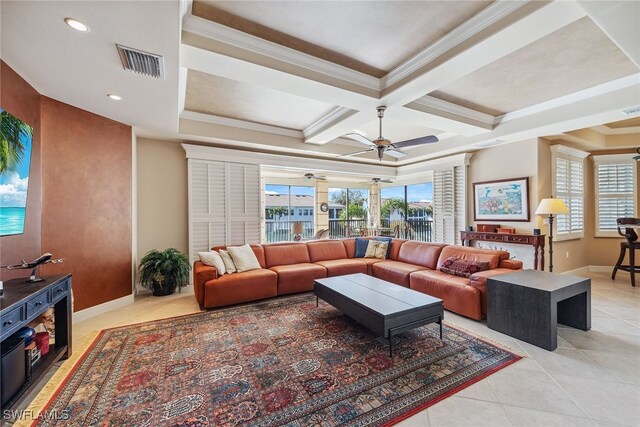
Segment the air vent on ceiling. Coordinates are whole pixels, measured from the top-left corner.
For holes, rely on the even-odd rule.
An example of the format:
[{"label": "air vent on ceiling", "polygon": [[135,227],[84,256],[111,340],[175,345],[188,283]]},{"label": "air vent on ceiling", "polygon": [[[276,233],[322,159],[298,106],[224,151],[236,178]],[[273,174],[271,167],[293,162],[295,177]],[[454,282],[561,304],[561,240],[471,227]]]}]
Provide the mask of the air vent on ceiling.
[{"label": "air vent on ceiling", "polygon": [[149,76],[160,79],[164,79],[164,59],[162,56],[145,52],[135,49],[119,45],[116,45],[124,68],[131,71],[147,76]]},{"label": "air vent on ceiling", "polygon": [[625,115],[630,116],[634,116],[640,114],[640,106],[636,106],[624,110],[622,111]]}]

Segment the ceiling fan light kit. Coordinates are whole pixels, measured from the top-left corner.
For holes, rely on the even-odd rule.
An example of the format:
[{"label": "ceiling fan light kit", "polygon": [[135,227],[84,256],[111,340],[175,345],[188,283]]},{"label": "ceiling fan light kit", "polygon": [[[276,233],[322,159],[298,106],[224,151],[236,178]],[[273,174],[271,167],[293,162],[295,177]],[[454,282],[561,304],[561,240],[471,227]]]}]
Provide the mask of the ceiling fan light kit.
[{"label": "ceiling fan light kit", "polygon": [[377,106],[377,113],[379,120],[379,134],[378,138],[372,141],[365,137],[359,133],[352,132],[344,135],[344,137],[351,139],[369,146],[367,150],[362,150],[340,156],[341,157],[347,157],[354,156],[370,152],[376,152],[379,160],[382,161],[385,154],[395,158],[402,158],[408,154],[398,149],[400,148],[438,142],[438,138],[434,135],[427,136],[393,143],[388,139],[383,137],[382,132],[382,122],[386,106]]}]

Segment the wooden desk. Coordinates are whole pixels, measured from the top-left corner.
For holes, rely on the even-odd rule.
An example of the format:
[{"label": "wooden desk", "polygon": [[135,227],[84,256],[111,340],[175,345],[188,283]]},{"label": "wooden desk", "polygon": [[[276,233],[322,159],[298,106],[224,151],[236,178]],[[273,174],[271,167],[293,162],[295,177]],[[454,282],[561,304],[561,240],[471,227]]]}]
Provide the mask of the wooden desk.
[{"label": "wooden desk", "polygon": [[544,271],[545,265],[544,253],[545,241],[545,235],[534,235],[514,234],[498,233],[471,231],[461,231],[461,241],[464,246],[466,241],[468,246],[471,246],[471,241],[485,241],[498,243],[521,244],[533,246],[534,250],[534,261],[533,259],[534,270],[537,270],[539,265],[541,271]]},{"label": "wooden desk", "polygon": [[[0,299],[0,343],[41,315],[45,311],[51,307],[55,307],[55,344],[50,346],[49,352],[40,359],[31,371],[31,376],[10,400],[3,406],[3,410],[14,410],[58,360],[68,358],[72,352],[72,317],[71,294],[71,274],[44,277],[44,281],[33,283],[27,282],[25,278],[13,279],[4,283],[4,294]],[[11,373],[2,372],[3,376]]]}]

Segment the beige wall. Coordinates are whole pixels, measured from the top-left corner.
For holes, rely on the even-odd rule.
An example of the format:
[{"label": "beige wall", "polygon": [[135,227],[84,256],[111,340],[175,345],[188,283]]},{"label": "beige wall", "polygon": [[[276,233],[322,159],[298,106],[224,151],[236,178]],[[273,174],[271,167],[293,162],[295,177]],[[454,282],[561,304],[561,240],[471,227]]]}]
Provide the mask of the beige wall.
[{"label": "beige wall", "polygon": [[142,258],[146,252],[152,249],[164,250],[169,247],[173,247],[188,254],[188,211],[187,178],[187,162],[184,151],[179,143],[174,142],[137,138],[137,188],[138,218],[137,225],[138,237],[137,241],[138,259]]}]

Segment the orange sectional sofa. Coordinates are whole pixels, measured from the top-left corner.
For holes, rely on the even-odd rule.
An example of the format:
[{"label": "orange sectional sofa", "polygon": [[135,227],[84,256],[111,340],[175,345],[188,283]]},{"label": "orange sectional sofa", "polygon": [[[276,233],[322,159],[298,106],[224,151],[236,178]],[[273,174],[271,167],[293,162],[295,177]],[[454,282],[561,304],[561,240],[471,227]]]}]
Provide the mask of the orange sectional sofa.
[{"label": "orange sectional sofa", "polygon": [[[194,264],[194,278],[195,296],[202,308],[212,308],[300,292],[313,291],[314,279],[356,273],[363,273],[443,299],[445,309],[478,320],[486,316],[486,282],[488,277],[508,273],[522,268],[522,261],[509,260],[509,253],[505,251],[482,249],[460,246],[393,239],[388,259],[355,258],[355,239],[310,241],[306,243],[292,242],[251,246],[260,264],[260,269],[218,276],[216,269],[197,260]],[[467,278],[439,271],[442,265],[450,256],[470,261],[489,262],[489,270],[476,273]],[[226,248],[222,246],[212,250]]]}]

